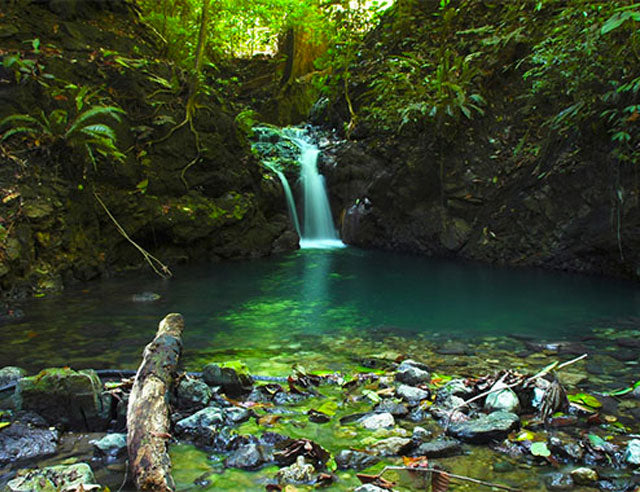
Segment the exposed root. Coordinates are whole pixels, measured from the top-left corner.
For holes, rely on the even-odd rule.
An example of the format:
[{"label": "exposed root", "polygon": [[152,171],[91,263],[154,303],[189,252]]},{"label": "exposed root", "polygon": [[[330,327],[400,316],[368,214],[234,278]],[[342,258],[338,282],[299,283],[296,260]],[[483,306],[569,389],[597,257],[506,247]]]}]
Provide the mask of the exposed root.
[{"label": "exposed root", "polygon": [[143,256],[145,260],[150,266],[156,274],[165,279],[172,277],[172,273],[167,266],[131,239],[127,233],[118,222],[95,191],[93,195],[112,221],[121,235],[137,249]]}]

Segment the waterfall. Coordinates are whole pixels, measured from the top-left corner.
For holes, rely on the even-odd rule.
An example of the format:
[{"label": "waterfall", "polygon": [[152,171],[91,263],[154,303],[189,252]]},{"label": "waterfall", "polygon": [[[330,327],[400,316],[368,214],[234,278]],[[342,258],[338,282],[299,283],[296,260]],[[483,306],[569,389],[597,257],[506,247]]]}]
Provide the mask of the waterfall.
[{"label": "waterfall", "polygon": [[325,249],[340,248],[345,246],[338,237],[333,221],[325,184],[324,178],[318,171],[317,162],[320,150],[308,140],[303,130],[291,127],[280,130],[269,127],[259,127],[255,129],[261,138],[277,136],[281,141],[274,144],[270,142],[260,141],[256,142],[253,147],[263,156],[277,154],[284,160],[291,159],[291,148],[282,144],[287,143],[294,145],[297,151],[297,162],[300,168],[300,179],[303,192],[303,222],[300,224],[293,195],[286,177],[282,171],[280,164],[272,159],[263,158],[262,163],[277,174],[282,183],[292,222],[300,238],[300,248],[305,249]]}]

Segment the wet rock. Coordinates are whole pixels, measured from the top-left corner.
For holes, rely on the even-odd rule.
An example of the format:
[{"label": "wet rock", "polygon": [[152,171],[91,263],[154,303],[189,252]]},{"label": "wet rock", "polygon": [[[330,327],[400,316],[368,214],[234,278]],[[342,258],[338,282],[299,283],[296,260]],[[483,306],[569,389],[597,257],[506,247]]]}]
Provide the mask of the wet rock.
[{"label": "wet rock", "polygon": [[396,389],[396,395],[411,404],[416,404],[421,400],[429,398],[430,394],[428,391],[408,385],[402,384]]},{"label": "wet rock", "polygon": [[280,235],[272,244],[272,252],[276,254],[295,250],[299,248],[299,238],[296,232],[288,230]]},{"label": "wet rock", "polygon": [[640,348],[640,339],[627,337],[623,337],[621,338],[617,338],[615,341],[619,346],[627,348],[633,348],[637,349]]},{"label": "wet rock", "polygon": [[403,417],[408,414],[408,410],[406,406],[402,404],[394,402],[390,399],[385,399],[378,404],[374,409],[374,412],[379,413],[389,413],[396,417]]},{"label": "wet rock", "polygon": [[354,489],[353,488],[353,492],[388,492],[388,489],[383,488],[376,486],[372,484],[364,484],[358,487]]},{"label": "wet rock", "polygon": [[276,474],[276,478],[279,484],[302,484],[312,482],[315,471],[314,466],[305,462],[305,458],[302,456],[298,456],[295,463],[287,467],[281,468]]},{"label": "wet rock", "polygon": [[266,463],[273,460],[271,454],[262,446],[256,443],[249,443],[241,447],[232,453],[226,460],[225,465],[228,467],[238,468],[248,470],[254,470]]},{"label": "wet rock", "polygon": [[589,485],[594,483],[599,479],[598,475],[596,471],[590,468],[586,467],[581,467],[571,471],[571,476],[574,482],[579,485]]},{"label": "wet rock", "polygon": [[143,292],[136,294],[132,295],[131,300],[138,303],[147,303],[154,302],[162,298],[159,294],[152,292]]},{"label": "wet rock", "polygon": [[10,492],[42,492],[72,490],[80,489],[81,485],[86,490],[90,490],[90,486],[95,485],[95,478],[90,466],[86,463],[77,463],[72,465],[63,465],[48,467],[42,469],[24,470],[19,471],[17,477],[7,483],[7,490]]},{"label": "wet rock", "polygon": [[108,434],[99,440],[91,441],[98,456],[110,458],[117,458],[123,456],[127,453],[127,443],[126,441],[127,435],[123,433],[114,433],[112,434]]},{"label": "wet rock", "polygon": [[0,369],[0,387],[1,387],[13,382],[17,382],[18,380],[26,375],[26,371],[21,368],[13,366],[7,366]]},{"label": "wet rock", "polygon": [[29,459],[40,458],[54,454],[56,452],[59,436],[58,431],[44,428],[37,428],[23,422],[14,422],[0,431],[0,464],[5,464],[10,462]]},{"label": "wet rock", "polygon": [[548,490],[555,491],[570,490],[574,489],[575,486],[573,478],[569,475],[562,473],[553,473],[545,477],[545,484]]},{"label": "wet rock", "polygon": [[193,441],[194,443],[206,446],[210,445],[216,432],[216,428],[221,426],[224,422],[225,418],[223,410],[217,407],[207,407],[188,417],[177,422],[175,426],[176,436]]},{"label": "wet rock", "polygon": [[412,360],[404,360],[397,369],[395,375],[395,380],[402,383],[412,386],[417,386],[417,385],[430,382],[430,374],[426,365]]},{"label": "wet rock", "polygon": [[392,427],[395,425],[395,420],[393,416],[389,413],[380,413],[366,416],[359,421],[360,425],[366,429],[373,430]]},{"label": "wet rock", "polygon": [[[253,443],[257,443],[259,441],[253,436],[240,435],[231,427],[227,426],[211,431],[208,441],[200,440],[195,443],[205,447],[214,449],[221,452],[228,452],[236,450],[243,446]],[[203,435],[207,432],[203,429]]]},{"label": "wet rock", "polygon": [[216,364],[207,364],[203,369],[203,379],[206,384],[210,386],[219,386],[226,395],[235,398],[242,396],[250,392],[252,388],[253,382],[251,378],[248,374],[236,372],[234,369],[221,367]]},{"label": "wet rock", "polygon": [[412,445],[412,440],[408,438],[395,437],[391,437],[379,441],[370,446],[370,451],[377,456],[396,456],[401,454]]},{"label": "wet rock", "polygon": [[638,351],[634,349],[624,348],[612,351],[610,355],[614,358],[618,360],[623,362],[636,361],[638,358]]},{"label": "wet rock", "polygon": [[339,469],[351,469],[359,471],[374,465],[380,461],[378,457],[367,453],[351,450],[341,450],[335,457],[336,464]]},{"label": "wet rock", "polygon": [[425,405],[421,404],[411,409],[409,414],[406,418],[411,421],[417,423],[421,423],[425,421],[430,418],[431,414],[430,413],[430,408]]},{"label": "wet rock", "polygon": [[228,425],[236,425],[243,422],[247,421],[251,416],[251,412],[246,409],[238,407],[229,407],[224,409],[224,414],[225,420]]},{"label": "wet rock", "polygon": [[416,442],[424,442],[430,439],[432,435],[432,433],[423,427],[417,426],[413,428],[412,436],[412,440]]},{"label": "wet rock", "polygon": [[440,402],[447,399],[451,396],[463,397],[472,394],[472,389],[466,385],[465,381],[461,379],[453,379],[447,383],[438,390],[436,401]]},{"label": "wet rock", "polygon": [[485,401],[484,408],[489,411],[497,411],[501,410],[506,412],[517,413],[520,407],[518,396],[509,388],[505,388],[505,383],[497,382],[491,389],[493,392],[487,395]]},{"label": "wet rock", "polygon": [[635,466],[640,466],[640,439],[634,439],[628,442],[624,455],[624,461],[629,464]]},{"label": "wet rock", "polygon": [[204,382],[196,378],[185,377],[181,379],[176,392],[177,407],[182,408],[203,408],[208,404],[212,396],[212,392],[209,386]]},{"label": "wet rock", "polygon": [[456,440],[447,438],[443,438],[432,441],[423,443],[411,452],[412,456],[424,456],[428,458],[442,458],[456,456],[462,454],[462,448],[460,442]]},{"label": "wet rock", "polygon": [[111,397],[102,397],[102,385],[95,371],[91,370],[76,371],[66,368],[44,369],[36,376],[19,379],[17,387],[17,400],[21,409],[35,412],[43,416],[50,425],[60,425],[68,429],[84,431],[91,430],[104,430],[109,421]]},{"label": "wet rock", "polygon": [[501,411],[497,411],[490,414],[482,416],[478,418],[462,422],[454,423],[449,427],[447,432],[451,435],[462,440],[473,443],[486,443],[495,440],[502,440],[513,430],[518,428],[520,424],[518,416],[512,413]]},{"label": "wet rock", "polygon": [[473,353],[468,347],[461,343],[455,342],[453,343],[447,343],[435,349],[435,353],[442,355],[470,355]]},{"label": "wet rock", "polygon": [[327,423],[331,420],[330,416],[322,412],[311,409],[307,412],[310,423],[311,422],[320,424]]},{"label": "wet rock", "polygon": [[585,451],[584,446],[574,440],[573,438],[566,434],[562,433],[557,436],[552,436],[549,440],[549,447],[554,455],[557,455],[575,461],[580,461],[583,459]]}]

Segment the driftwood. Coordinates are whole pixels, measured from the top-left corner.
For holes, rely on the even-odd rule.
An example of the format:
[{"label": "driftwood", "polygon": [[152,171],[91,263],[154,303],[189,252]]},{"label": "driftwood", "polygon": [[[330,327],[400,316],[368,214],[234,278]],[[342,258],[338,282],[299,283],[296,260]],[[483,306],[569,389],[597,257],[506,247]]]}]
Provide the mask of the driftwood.
[{"label": "driftwood", "polygon": [[159,492],[173,491],[175,487],[171,474],[171,463],[167,447],[170,436],[170,423],[168,403],[170,387],[177,367],[182,347],[181,337],[184,327],[184,321],[181,315],[173,313],[167,315],[160,323],[155,339],[144,349],[142,362],[138,370],[129,399],[127,414],[127,446],[134,483],[139,490]]}]

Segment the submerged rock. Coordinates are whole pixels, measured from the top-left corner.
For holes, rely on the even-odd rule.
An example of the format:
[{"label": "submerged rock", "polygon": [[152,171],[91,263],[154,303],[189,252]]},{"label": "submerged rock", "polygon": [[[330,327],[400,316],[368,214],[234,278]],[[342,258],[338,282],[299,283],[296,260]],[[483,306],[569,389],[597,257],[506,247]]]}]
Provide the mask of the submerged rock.
[{"label": "submerged rock", "polygon": [[273,460],[271,453],[267,451],[264,447],[256,443],[248,443],[235,451],[228,457],[225,463],[227,467],[238,468],[248,470],[253,470],[257,469],[264,464]]},{"label": "submerged rock", "polygon": [[430,382],[430,374],[426,365],[409,359],[402,362],[396,371],[395,377],[396,381],[412,386],[417,386],[417,385]]},{"label": "submerged rock", "polygon": [[315,470],[314,466],[305,462],[304,456],[298,456],[295,463],[287,467],[281,468],[276,474],[276,478],[279,484],[302,484],[311,482],[314,477]]},{"label": "submerged rock", "polygon": [[183,438],[193,441],[194,443],[206,446],[210,445],[218,427],[222,426],[225,420],[224,411],[216,407],[207,407],[192,415],[175,423],[175,431],[177,436]]},{"label": "submerged rock", "polygon": [[358,487],[354,489],[353,488],[353,492],[388,492],[388,489],[382,488],[372,484],[364,484]]},{"label": "submerged rock", "polygon": [[378,404],[374,409],[374,412],[379,413],[389,413],[396,417],[405,417],[409,412],[406,406],[400,403],[397,403],[390,399],[385,399]]},{"label": "submerged rock", "polygon": [[61,425],[67,429],[84,431],[91,430],[103,430],[109,422],[110,414],[110,397],[102,395],[102,384],[94,370],[75,371],[68,368],[53,368],[41,371],[38,375],[20,379],[17,386],[17,400],[21,409],[35,412],[43,416],[50,425]]},{"label": "submerged rock", "polygon": [[389,413],[379,413],[375,414],[369,415],[359,420],[360,425],[366,429],[373,430],[392,427],[395,425],[395,420],[393,416]]},{"label": "submerged rock", "polygon": [[210,386],[219,386],[225,394],[233,398],[237,398],[250,392],[253,386],[253,382],[249,374],[238,372],[231,368],[225,367],[221,367],[216,364],[207,364],[203,369],[202,374],[204,382]]},{"label": "submerged rock", "polygon": [[143,293],[133,294],[131,300],[134,302],[142,303],[149,302],[154,302],[160,299],[161,297],[159,294],[151,292],[141,292]]},{"label": "submerged rock", "polygon": [[90,490],[96,487],[95,478],[90,466],[86,463],[78,463],[71,465],[63,465],[48,467],[42,469],[24,470],[19,471],[17,477],[7,483],[7,490],[10,492],[43,492],[73,490]]},{"label": "submerged rock", "polygon": [[570,490],[574,490],[575,484],[573,478],[569,475],[562,473],[553,473],[549,475],[545,478],[545,483],[548,490],[557,491]]},{"label": "submerged rock", "polygon": [[91,441],[95,449],[97,455],[110,458],[117,458],[125,455],[127,451],[127,435],[123,433],[115,433],[111,434],[108,434],[99,440]]},{"label": "submerged rock", "polygon": [[594,470],[590,468],[586,467],[581,467],[575,469],[571,471],[571,476],[574,482],[579,485],[589,485],[595,483],[599,478],[598,473]]},{"label": "submerged rock", "polygon": [[341,450],[335,457],[335,461],[339,469],[351,469],[359,471],[374,465],[380,461],[378,457],[364,452],[351,450]]},{"label": "submerged rock", "polygon": [[23,422],[14,422],[0,431],[0,464],[4,464],[15,461],[40,458],[54,454],[57,448],[59,436],[58,431],[45,428],[38,428]]},{"label": "submerged rock", "polygon": [[495,440],[502,440],[513,430],[518,428],[520,423],[518,416],[512,413],[501,411],[497,411],[490,414],[482,416],[478,418],[462,422],[453,423],[447,431],[450,435],[468,442],[475,443],[486,443]]},{"label": "submerged rock", "polygon": [[442,458],[454,456],[462,454],[462,449],[461,444],[456,440],[447,438],[443,438],[432,441],[423,443],[417,448],[410,453],[414,456],[424,456],[428,458]]},{"label": "submerged rock", "polygon": [[373,454],[380,456],[396,456],[401,454],[412,445],[412,440],[408,438],[395,437],[391,437],[379,441],[370,446],[370,449]]}]

